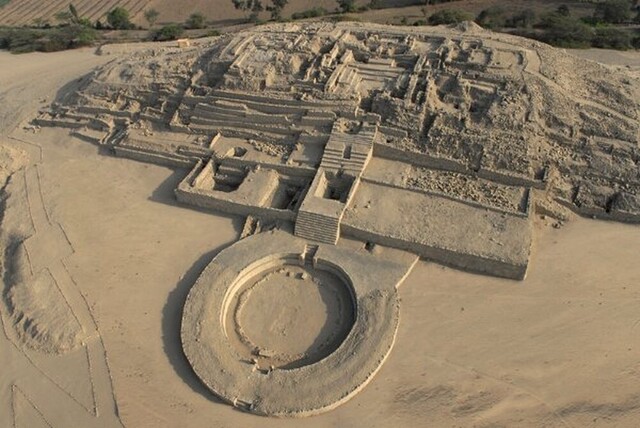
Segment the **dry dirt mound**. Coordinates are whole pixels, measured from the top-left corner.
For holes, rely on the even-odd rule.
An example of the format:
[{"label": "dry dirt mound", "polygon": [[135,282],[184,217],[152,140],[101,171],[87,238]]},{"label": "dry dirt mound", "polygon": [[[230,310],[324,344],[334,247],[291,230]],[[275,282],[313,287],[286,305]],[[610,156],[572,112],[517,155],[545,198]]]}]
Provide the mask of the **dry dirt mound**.
[{"label": "dry dirt mound", "polygon": [[30,275],[25,249],[23,245],[9,247],[14,253],[8,254],[12,261],[9,275],[4,275],[11,284],[6,293],[6,299],[16,331],[23,342],[33,349],[49,353],[63,353],[76,348],[82,343],[83,335],[82,327],[74,317],[51,272],[45,269],[34,275]]},{"label": "dry dirt mound", "polygon": [[0,182],[3,186],[11,174],[26,165],[28,159],[27,154],[20,150],[8,146],[4,144],[0,143]]},{"label": "dry dirt mound", "polygon": [[[76,348],[82,343],[83,331],[63,295],[56,280],[59,271],[52,261],[65,255],[65,249],[56,242],[61,232],[59,226],[53,227],[46,221],[38,222],[39,217],[44,219],[47,215],[40,203],[38,174],[33,167],[25,168],[28,162],[28,155],[23,151],[0,144],[0,180],[3,184],[1,215],[2,232],[0,238],[3,250],[1,267],[3,280],[2,297],[10,315],[11,320],[20,339],[31,348],[48,353],[63,353]],[[12,198],[11,204],[3,203],[7,198]]]}]

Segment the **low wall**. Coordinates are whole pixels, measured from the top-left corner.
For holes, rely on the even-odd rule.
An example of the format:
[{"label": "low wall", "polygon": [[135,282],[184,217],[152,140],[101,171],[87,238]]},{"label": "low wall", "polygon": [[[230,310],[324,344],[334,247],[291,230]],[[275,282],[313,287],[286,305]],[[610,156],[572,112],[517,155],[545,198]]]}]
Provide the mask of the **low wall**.
[{"label": "low wall", "polygon": [[432,169],[436,169],[456,172],[467,175],[473,175],[502,184],[513,186],[526,187],[533,187],[539,189],[544,189],[547,185],[542,181],[534,180],[523,176],[519,176],[483,169],[476,173],[471,172],[465,164],[449,159],[433,156],[423,153],[405,151],[385,144],[378,143],[374,143],[373,155],[377,157],[409,163],[416,166],[420,166]]},{"label": "low wall", "polygon": [[246,217],[251,216],[259,218],[263,221],[295,221],[296,216],[296,212],[287,210],[281,210],[268,207],[258,207],[251,205],[246,205],[232,201],[218,198],[209,191],[192,186],[203,171],[203,168],[212,167],[211,162],[205,165],[202,160],[198,160],[193,168],[181,182],[174,191],[178,202],[209,210],[217,211]]},{"label": "low wall", "polygon": [[251,216],[259,218],[264,222],[277,221],[287,221],[291,222],[295,221],[296,213],[288,210],[282,210],[266,207],[258,207],[239,203],[227,200],[219,199],[207,192],[191,187],[179,186],[175,191],[176,199],[182,203],[210,210],[218,211],[234,215],[247,216]]},{"label": "low wall", "polygon": [[116,145],[114,147],[114,151],[116,156],[130,159],[164,166],[182,168],[191,168],[195,164],[195,160],[181,159],[164,154],[145,152]]},{"label": "low wall", "polygon": [[350,237],[363,241],[370,242],[377,244],[409,251],[423,258],[454,268],[472,272],[511,279],[520,280],[524,279],[527,269],[527,265],[518,265],[498,260],[486,258],[470,254],[458,253],[447,249],[434,247],[380,235],[373,233],[342,223],[341,226],[341,234]]},{"label": "low wall", "polygon": [[58,127],[76,129],[83,128],[88,125],[86,121],[80,122],[64,120],[54,119],[46,119],[38,118],[34,120],[35,124],[41,126],[54,127]]},{"label": "low wall", "polygon": [[640,214],[631,213],[613,210],[609,212],[603,209],[599,208],[579,207],[573,203],[563,198],[555,198],[556,202],[568,208],[577,214],[584,217],[590,217],[605,220],[615,221],[627,223],[640,223]]},{"label": "low wall", "polygon": [[247,160],[230,157],[226,157],[224,160],[224,164],[240,167],[253,167],[258,165],[262,168],[274,170],[282,174],[296,177],[313,178],[316,173],[316,169],[307,167],[296,167],[288,165],[278,164],[268,164],[261,162]]},{"label": "low wall", "polygon": [[385,182],[371,179],[363,176],[361,180],[366,183],[370,183],[387,187],[407,190],[443,198],[477,208],[491,211],[516,217],[525,218],[529,218],[530,208],[530,193],[525,188],[526,196],[525,211],[511,211],[473,201],[454,197],[448,194],[436,191],[429,190],[411,187],[401,187]]}]

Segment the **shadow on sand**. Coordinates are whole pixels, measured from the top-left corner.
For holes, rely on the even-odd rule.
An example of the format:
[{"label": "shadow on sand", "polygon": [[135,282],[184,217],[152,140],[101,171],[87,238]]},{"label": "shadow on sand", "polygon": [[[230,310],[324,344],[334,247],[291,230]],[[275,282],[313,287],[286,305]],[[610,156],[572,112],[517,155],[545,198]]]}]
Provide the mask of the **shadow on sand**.
[{"label": "shadow on sand", "polygon": [[[199,257],[180,279],[175,288],[169,295],[162,314],[162,330],[163,348],[174,370],[192,390],[217,403],[224,402],[219,399],[204,386],[193,371],[183,352],[180,334],[180,329],[184,303],[191,288],[202,271],[217,254],[236,240],[217,247]],[[176,170],[150,195],[149,200],[160,203],[192,210],[195,207],[186,207],[176,201],[174,194],[174,190],[187,173],[183,170]],[[234,228],[239,236],[244,221],[242,217],[215,213],[195,208],[195,210],[221,217],[232,219]]]}]

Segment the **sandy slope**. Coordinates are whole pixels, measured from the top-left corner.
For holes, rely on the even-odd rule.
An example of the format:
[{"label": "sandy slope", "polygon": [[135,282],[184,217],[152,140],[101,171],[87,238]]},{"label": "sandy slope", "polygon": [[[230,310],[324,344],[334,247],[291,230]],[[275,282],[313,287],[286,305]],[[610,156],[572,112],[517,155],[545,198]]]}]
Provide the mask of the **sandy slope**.
[{"label": "sandy slope", "polygon": [[[528,278],[522,283],[468,274],[421,261],[403,286],[400,329],[394,350],[376,378],[354,399],[330,413],[304,420],[267,419],[245,414],[218,403],[198,382],[181,353],[178,324],[184,297],[202,268],[218,250],[236,239],[240,221],[176,206],[171,192],[182,173],[99,154],[94,146],[70,139],[64,132],[49,130],[36,134],[14,129],[45,97],[50,101],[57,89],[108,58],[94,56],[90,49],[55,54],[14,56],[0,52],[1,135],[10,134],[30,144],[4,138],[6,144],[30,153],[32,162],[38,162],[40,145],[43,199],[50,215],[64,227],[75,252],[65,261],[97,324],[108,360],[121,423],[131,427],[200,426],[235,427],[413,426],[636,427],[640,420],[640,317],[637,310],[640,297],[640,268],[636,262],[640,246],[640,227],[578,219],[557,230],[540,221]],[[41,417],[55,426],[78,426],[77,413],[65,411],[66,401],[52,394],[42,403],[29,390],[29,366],[17,362],[15,355],[0,343],[0,365],[11,369],[0,371],[0,426],[12,426],[11,399],[18,427],[36,426]],[[68,389],[81,393],[86,381],[77,367],[51,363],[49,370],[69,383]],[[21,393],[10,392],[13,379],[22,379],[24,389],[42,414],[32,411]],[[118,426],[118,419],[99,419],[94,426]]]}]

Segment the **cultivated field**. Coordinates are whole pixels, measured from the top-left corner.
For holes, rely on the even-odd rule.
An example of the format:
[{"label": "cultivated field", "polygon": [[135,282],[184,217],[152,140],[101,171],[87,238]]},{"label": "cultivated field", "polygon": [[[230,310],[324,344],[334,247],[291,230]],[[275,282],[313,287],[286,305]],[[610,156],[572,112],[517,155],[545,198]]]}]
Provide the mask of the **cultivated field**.
[{"label": "cultivated field", "polygon": [[[231,24],[247,17],[247,14],[234,8],[231,0],[182,0],[179,9],[174,1],[166,0],[77,0],[73,2],[80,15],[95,21],[104,17],[108,11],[117,6],[125,7],[130,13],[133,22],[145,26],[144,11],[153,8],[159,12],[158,23],[182,22],[192,13],[197,11],[203,13],[211,23],[217,26]],[[423,18],[425,10],[429,14],[444,8],[454,8],[466,10],[473,16],[486,8],[496,5],[505,6],[505,2],[494,0],[465,0],[429,6],[425,9],[419,0],[383,0],[378,2],[380,8],[367,11],[363,13],[354,14],[359,20],[383,23],[399,23],[404,17],[410,23]],[[40,20],[55,23],[55,14],[68,8],[69,0],[10,0],[4,7],[0,6],[0,25],[11,26],[33,25],[35,21]],[[565,4],[569,6],[574,16],[591,15],[594,5],[581,1],[543,0],[516,0],[508,2],[507,10],[514,12],[525,9],[532,9],[538,14],[554,10],[560,5]],[[283,13],[285,19],[293,13],[319,7],[331,12],[336,10],[338,3],[334,0],[290,0]],[[356,6],[364,6],[369,4],[369,0],[356,0]],[[261,18],[268,19],[268,12],[262,12]]]},{"label": "cultivated field", "polygon": [[[29,25],[40,19],[52,23],[55,21],[54,15],[61,11],[66,11],[69,5],[69,0],[51,0],[47,1],[33,0],[21,0],[19,1],[11,1],[0,10],[0,25],[15,26]],[[73,3],[81,16],[91,19],[93,21],[100,19],[110,10],[115,7],[120,6],[126,8],[134,18],[138,14],[151,2],[148,0],[106,0],[102,1],[88,0],[80,0]]]}]

